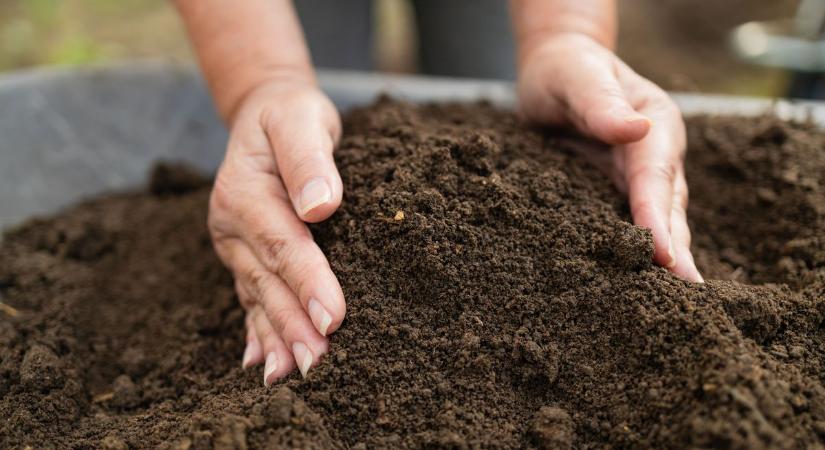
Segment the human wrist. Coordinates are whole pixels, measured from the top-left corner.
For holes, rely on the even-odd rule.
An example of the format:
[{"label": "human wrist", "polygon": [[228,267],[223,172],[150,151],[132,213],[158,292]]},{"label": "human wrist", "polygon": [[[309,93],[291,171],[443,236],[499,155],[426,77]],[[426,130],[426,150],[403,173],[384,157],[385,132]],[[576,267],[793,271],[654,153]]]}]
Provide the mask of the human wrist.
[{"label": "human wrist", "polygon": [[547,46],[547,43],[571,36],[587,37],[601,47],[612,51],[615,47],[617,31],[616,0],[582,0],[574,2],[567,0],[511,0],[511,8],[518,47],[519,63],[536,49]]},{"label": "human wrist", "polygon": [[[545,34],[539,35],[519,46],[518,57],[518,64],[519,68],[523,68],[535,58],[553,58],[554,54],[563,54],[586,52],[594,50],[600,52],[605,51],[609,52],[613,51],[602,43],[586,33],[563,31],[565,32],[549,32]],[[559,63],[563,64],[566,62],[560,59]]]},{"label": "human wrist", "polygon": [[231,126],[235,121],[240,111],[248,104],[255,101],[258,97],[270,95],[277,91],[308,89],[318,89],[317,81],[313,69],[304,67],[286,65],[260,70],[253,70],[233,77],[230,72],[230,78],[223,87],[220,80],[214,80],[212,88],[219,112],[227,124]]}]

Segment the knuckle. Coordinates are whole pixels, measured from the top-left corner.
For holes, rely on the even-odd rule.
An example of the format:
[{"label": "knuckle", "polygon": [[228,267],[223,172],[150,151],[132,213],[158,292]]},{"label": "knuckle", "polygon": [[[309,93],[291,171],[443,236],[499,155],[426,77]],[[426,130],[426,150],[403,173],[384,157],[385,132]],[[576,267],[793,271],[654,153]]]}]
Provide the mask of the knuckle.
[{"label": "knuckle", "polygon": [[256,305],[256,302],[254,298],[248,295],[238,295],[239,302],[243,309],[248,311]]},{"label": "knuckle", "polygon": [[215,179],[212,191],[211,191],[209,204],[210,210],[225,210],[230,208],[232,204],[231,199],[231,183],[227,180],[228,176],[225,168],[221,168],[218,172]]},{"label": "knuckle", "polygon": [[689,198],[689,189],[685,181],[681,180],[680,182],[677,182],[674,190],[674,194],[676,198],[675,204],[677,204],[684,209],[686,209],[688,204]]},{"label": "knuckle", "polygon": [[313,278],[313,274],[317,272],[317,268],[322,266],[316,264],[312,264],[310,260],[305,259],[303,260],[295,260],[290,268],[291,270],[291,284],[296,293],[300,297],[305,298],[303,293],[307,292],[307,288]]},{"label": "knuckle", "polygon": [[303,312],[289,308],[274,308],[267,315],[273,327],[283,333],[288,332],[295,323],[299,313],[303,314]]},{"label": "knuckle", "polygon": [[676,164],[672,162],[661,161],[661,162],[647,164],[643,164],[630,174],[629,180],[633,185],[634,183],[646,180],[661,180],[670,183],[676,176],[678,170]]},{"label": "knuckle", "polygon": [[664,163],[655,164],[651,165],[651,176],[654,177],[664,179],[670,181],[674,179],[676,175],[677,171],[676,163],[669,162],[662,162]]},{"label": "knuckle", "polygon": [[254,305],[263,302],[267,295],[269,288],[269,275],[263,271],[258,269],[250,269],[242,272],[241,277],[244,281],[247,292],[246,298],[250,305]]},{"label": "knuckle", "polygon": [[340,141],[342,135],[343,129],[341,120],[337,112],[333,109],[331,113],[327,113],[327,118],[326,120],[332,141],[336,142]]},{"label": "knuckle", "polygon": [[670,119],[681,119],[681,111],[673,99],[666,93],[656,86],[655,91],[649,101],[649,105],[661,115]]},{"label": "knuckle", "polygon": [[581,111],[582,115],[588,117],[601,115],[608,111],[613,110],[619,107],[629,107],[623,93],[618,86],[612,85],[602,85],[587,93],[582,94],[579,102],[574,104],[575,108]]},{"label": "knuckle", "polygon": [[682,202],[678,201],[673,203],[672,207],[672,211],[676,216],[681,218],[686,216],[686,210]]},{"label": "knuckle", "polygon": [[295,239],[290,239],[280,235],[265,234],[258,237],[262,250],[263,256],[265,266],[277,274],[283,274],[289,265],[294,263],[299,254],[299,250]]},{"label": "knuckle", "polygon": [[225,226],[227,214],[231,214],[234,205],[233,198],[234,196],[231,189],[231,183],[226,179],[227,177],[223,172],[219,172],[216,178],[209,199],[208,204],[207,225],[212,235]]},{"label": "knuckle", "polygon": [[268,327],[261,333],[260,339],[268,346],[272,345],[272,343],[276,340],[278,336],[274,330],[270,327]]},{"label": "knuckle", "polygon": [[239,280],[235,279],[235,291],[238,298],[240,304],[246,311],[250,311],[254,307],[255,303],[254,299],[250,296]]},{"label": "knuckle", "polygon": [[322,157],[321,153],[316,153],[316,151],[310,151],[299,149],[294,149],[294,151],[288,152],[289,169],[290,173],[299,174],[304,174],[318,171]]}]

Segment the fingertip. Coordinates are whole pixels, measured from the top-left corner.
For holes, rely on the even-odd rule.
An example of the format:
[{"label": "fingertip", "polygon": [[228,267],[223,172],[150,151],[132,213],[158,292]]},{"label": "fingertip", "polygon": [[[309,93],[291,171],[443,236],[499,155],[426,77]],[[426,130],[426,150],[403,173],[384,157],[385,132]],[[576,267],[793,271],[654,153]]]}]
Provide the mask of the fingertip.
[{"label": "fingertip", "polygon": [[340,204],[342,198],[341,187],[341,183],[339,179],[330,180],[329,177],[317,176],[306,181],[302,187],[294,202],[296,211],[299,217],[305,222],[314,223],[322,221],[326,219],[333,214]]},{"label": "fingertip", "polygon": [[309,339],[295,339],[290,345],[291,354],[295,365],[299,370],[303,378],[306,378],[310,369],[317,366],[323,355],[327,353],[328,349],[328,345],[325,337],[320,342],[315,339],[311,338]]},{"label": "fingertip", "polygon": [[692,261],[681,261],[669,270],[679,277],[685,280],[695,283],[704,283],[705,281],[703,277],[695,266]]},{"label": "fingertip", "polygon": [[332,316],[327,309],[322,305],[320,301],[312,297],[308,302],[307,309],[311,320],[320,334],[325,337],[331,331],[330,328],[333,320]]},{"label": "fingertip", "polygon": [[263,381],[264,379],[264,385],[267,387],[271,386],[277,379],[277,372],[279,365],[279,359],[276,353],[274,351],[267,354],[265,359]]},{"label": "fingertip", "polygon": [[680,255],[678,257],[678,264],[674,266],[674,268],[670,269],[674,274],[688,281],[695,283],[704,283],[704,279],[695,264],[694,259],[689,249],[684,248],[680,251]]},{"label": "fingertip", "polygon": [[242,368],[247,369],[251,367],[260,363],[263,358],[261,346],[256,338],[248,338],[245,350],[242,359]]},{"label": "fingertip", "polygon": [[651,231],[654,245],[654,262],[659,265],[669,270],[673,269],[676,265],[676,254],[673,243],[673,238],[667,226],[647,220],[647,217],[635,218],[634,222],[638,225]]},{"label": "fingertip", "polygon": [[338,329],[343,321],[346,311],[346,304],[344,300],[342,291],[335,276],[330,270],[328,273],[328,277],[316,283],[316,287],[313,293],[305,303],[306,312],[309,316],[311,321],[320,335],[325,337],[334,332]]},{"label": "fingertip", "polygon": [[648,117],[636,112],[625,116],[623,119],[624,124],[620,127],[620,131],[617,137],[623,141],[621,143],[635,142],[644,138],[650,131],[653,125],[653,121]]},{"label": "fingertip", "polygon": [[705,281],[703,277],[696,266],[692,256],[689,257],[690,261],[688,265],[687,264],[687,269],[684,273],[684,278],[692,282],[697,283],[704,284]]},{"label": "fingertip", "polygon": [[291,352],[285,348],[268,354],[264,367],[264,385],[268,387],[287,376],[295,369],[295,364]]},{"label": "fingertip", "polygon": [[[293,354],[297,342],[309,349],[312,356],[312,366],[328,349],[328,341],[326,337],[320,334],[316,326],[313,321],[305,311],[301,310],[299,315],[297,312],[288,320],[280,324],[282,330],[282,337],[289,351]],[[299,357],[294,361],[298,367],[305,363],[304,359],[304,355],[296,355]]]},{"label": "fingertip", "polygon": [[322,335],[327,336],[338,329],[344,320],[346,313],[346,302],[343,295],[343,292],[337,279],[330,269],[328,283],[322,288],[318,290],[322,295],[323,300],[320,302],[328,313],[330,317],[329,325],[323,330],[319,329]]},{"label": "fingertip", "polygon": [[672,236],[668,235],[667,239],[668,241],[668,245],[666,254],[664,257],[664,267],[671,270],[675,268],[677,264],[676,254],[673,242]]},{"label": "fingertip", "polygon": [[609,144],[618,145],[626,144],[639,141],[645,137],[649,132],[652,126],[652,120],[632,110],[630,112],[612,113],[609,118],[605,118],[606,125],[603,129],[600,138]]},{"label": "fingertip", "polygon": [[[295,368],[295,364],[290,350],[285,347],[283,347],[267,355],[267,360],[264,366],[264,384],[268,387],[277,381],[289,375]],[[268,368],[267,368],[270,358],[274,359],[274,363]]]}]

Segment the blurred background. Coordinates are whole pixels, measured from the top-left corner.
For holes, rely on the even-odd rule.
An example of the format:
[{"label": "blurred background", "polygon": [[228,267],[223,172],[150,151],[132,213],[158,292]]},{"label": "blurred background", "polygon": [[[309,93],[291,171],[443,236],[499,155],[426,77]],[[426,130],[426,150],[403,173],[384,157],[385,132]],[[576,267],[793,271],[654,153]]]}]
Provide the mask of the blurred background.
[{"label": "blurred background", "polygon": [[[669,90],[767,96],[785,96],[792,78],[786,70],[755,65],[739,59],[728,44],[731,29],[744,22],[792,18],[798,6],[799,0],[735,0],[713,1],[679,0],[621,0],[619,54],[638,72]],[[0,71],[6,71],[44,65],[82,65],[140,58],[159,59],[185,63],[192,62],[192,55],[174,8],[169,0],[1,0],[0,5]],[[375,60],[378,69],[394,72],[414,72],[416,68],[414,28],[410,19],[413,10],[404,0],[380,0],[374,12],[377,17]]]}]

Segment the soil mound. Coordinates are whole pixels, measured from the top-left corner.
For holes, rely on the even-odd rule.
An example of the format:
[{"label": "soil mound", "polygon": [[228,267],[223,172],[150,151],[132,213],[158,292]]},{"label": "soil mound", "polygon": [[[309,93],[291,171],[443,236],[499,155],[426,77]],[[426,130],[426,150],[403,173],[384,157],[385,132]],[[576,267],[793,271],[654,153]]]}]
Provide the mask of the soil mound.
[{"label": "soil mound", "polygon": [[784,123],[772,118],[695,118],[688,121],[690,144],[687,169],[692,191],[690,213],[697,261],[708,282],[702,286],[685,282],[650,264],[653,243],[648,232],[630,224],[627,205],[605,177],[575,151],[579,139],[524,126],[515,116],[485,104],[413,106],[384,99],[345,117],[345,136],[337,155],[346,194],[340,211],[312,230],[344,287],[349,313],[343,326],[332,336],[329,354],[305,381],[295,376],[268,389],[262,386],[260,368],[242,372],[243,314],[234,296],[231,278],[214,255],[205,226],[208,183],[167,165],[157,170],[147,191],[94,199],[52,218],[36,219],[6,233],[0,252],[0,301],[11,307],[0,310],[0,447],[227,449],[270,448],[822,448],[825,435],[825,390],[823,386],[825,290],[825,135],[810,125]]}]

